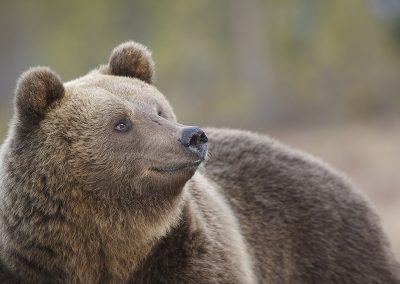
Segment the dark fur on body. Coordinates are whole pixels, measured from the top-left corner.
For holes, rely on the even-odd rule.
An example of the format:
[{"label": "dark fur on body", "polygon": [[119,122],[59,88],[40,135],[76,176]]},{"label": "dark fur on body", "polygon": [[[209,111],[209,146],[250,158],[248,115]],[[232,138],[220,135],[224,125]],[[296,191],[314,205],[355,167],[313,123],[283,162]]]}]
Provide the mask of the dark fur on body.
[{"label": "dark fur on body", "polygon": [[243,131],[231,130],[209,129],[211,158],[206,162],[205,175],[219,185],[237,216],[243,233],[250,246],[255,259],[256,274],[263,283],[400,283],[400,273],[399,266],[393,256],[381,228],[378,217],[364,197],[340,174],[318,160],[306,154],[290,149],[267,137]]},{"label": "dark fur on body", "polygon": [[[136,43],[130,42],[117,47],[110,57],[109,63],[81,78],[64,84],[54,72],[46,68],[33,69],[22,75],[17,87],[15,115],[0,154],[0,280],[4,283],[282,283],[400,283],[399,268],[390,251],[376,215],[362,196],[339,174],[312,158],[283,146],[265,137],[247,132],[221,129],[208,129],[210,158],[199,168],[187,167],[170,172],[165,170],[192,163],[194,157],[177,143],[184,125],[177,123],[172,108],[153,85],[154,65],[148,49]],[[116,134],[112,127],[128,117],[133,126],[129,133]]]}]

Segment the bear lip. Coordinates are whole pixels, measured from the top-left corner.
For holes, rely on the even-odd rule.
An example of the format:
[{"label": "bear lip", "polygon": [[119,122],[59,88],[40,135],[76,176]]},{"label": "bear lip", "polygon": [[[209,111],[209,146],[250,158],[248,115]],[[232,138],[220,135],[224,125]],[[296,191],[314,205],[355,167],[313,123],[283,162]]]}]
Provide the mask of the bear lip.
[{"label": "bear lip", "polygon": [[182,170],[191,169],[196,168],[201,164],[202,160],[195,160],[197,161],[181,164],[177,165],[173,165],[164,167],[153,167],[149,169],[160,173],[170,173]]}]

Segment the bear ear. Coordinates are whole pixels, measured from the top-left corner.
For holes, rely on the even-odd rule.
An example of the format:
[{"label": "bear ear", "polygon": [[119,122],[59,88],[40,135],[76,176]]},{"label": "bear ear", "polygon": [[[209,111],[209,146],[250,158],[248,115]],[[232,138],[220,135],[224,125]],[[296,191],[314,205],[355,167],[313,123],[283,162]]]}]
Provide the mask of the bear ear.
[{"label": "bear ear", "polygon": [[34,124],[39,122],[44,117],[49,106],[64,96],[64,87],[62,82],[58,75],[47,67],[35,67],[27,71],[21,75],[17,83],[15,94],[16,94],[16,99],[15,101],[17,114],[24,124]]},{"label": "bear ear", "polygon": [[146,47],[138,43],[131,41],[122,44],[118,46],[113,50],[109,59],[108,66],[100,69],[101,72],[112,75],[130,77],[137,78],[146,82],[150,84],[153,83],[154,75],[154,62],[152,58],[151,53]]}]

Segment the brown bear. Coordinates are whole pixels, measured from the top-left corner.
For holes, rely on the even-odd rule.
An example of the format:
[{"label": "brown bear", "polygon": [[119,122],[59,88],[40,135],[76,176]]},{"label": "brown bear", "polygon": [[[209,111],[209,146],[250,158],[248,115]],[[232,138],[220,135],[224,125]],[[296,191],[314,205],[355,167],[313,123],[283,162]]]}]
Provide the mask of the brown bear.
[{"label": "brown bear", "polygon": [[314,158],[284,146],[265,136],[243,131],[220,129],[202,129],[179,124],[167,100],[153,85],[154,65],[149,51],[140,44],[128,42],[119,46],[112,52],[109,63],[78,79],[65,83],[50,69],[41,67],[31,69],[21,76],[16,87],[15,110],[7,137],[1,148],[0,158],[0,280],[4,283],[400,283],[399,267],[390,250],[377,216],[363,196],[340,174]]}]

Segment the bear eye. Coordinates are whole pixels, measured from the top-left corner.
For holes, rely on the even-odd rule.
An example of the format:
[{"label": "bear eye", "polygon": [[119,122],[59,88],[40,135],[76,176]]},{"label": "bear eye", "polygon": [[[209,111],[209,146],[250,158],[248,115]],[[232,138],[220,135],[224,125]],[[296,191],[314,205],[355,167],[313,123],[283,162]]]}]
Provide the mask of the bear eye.
[{"label": "bear eye", "polygon": [[161,110],[158,110],[157,114],[159,115],[157,116],[162,116],[163,114]]},{"label": "bear eye", "polygon": [[132,128],[132,126],[131,122],[127,119],[122,119],[117,122],[114,127],[115,131],[119,132],[120,133],[124,133],[128,131]]}]

